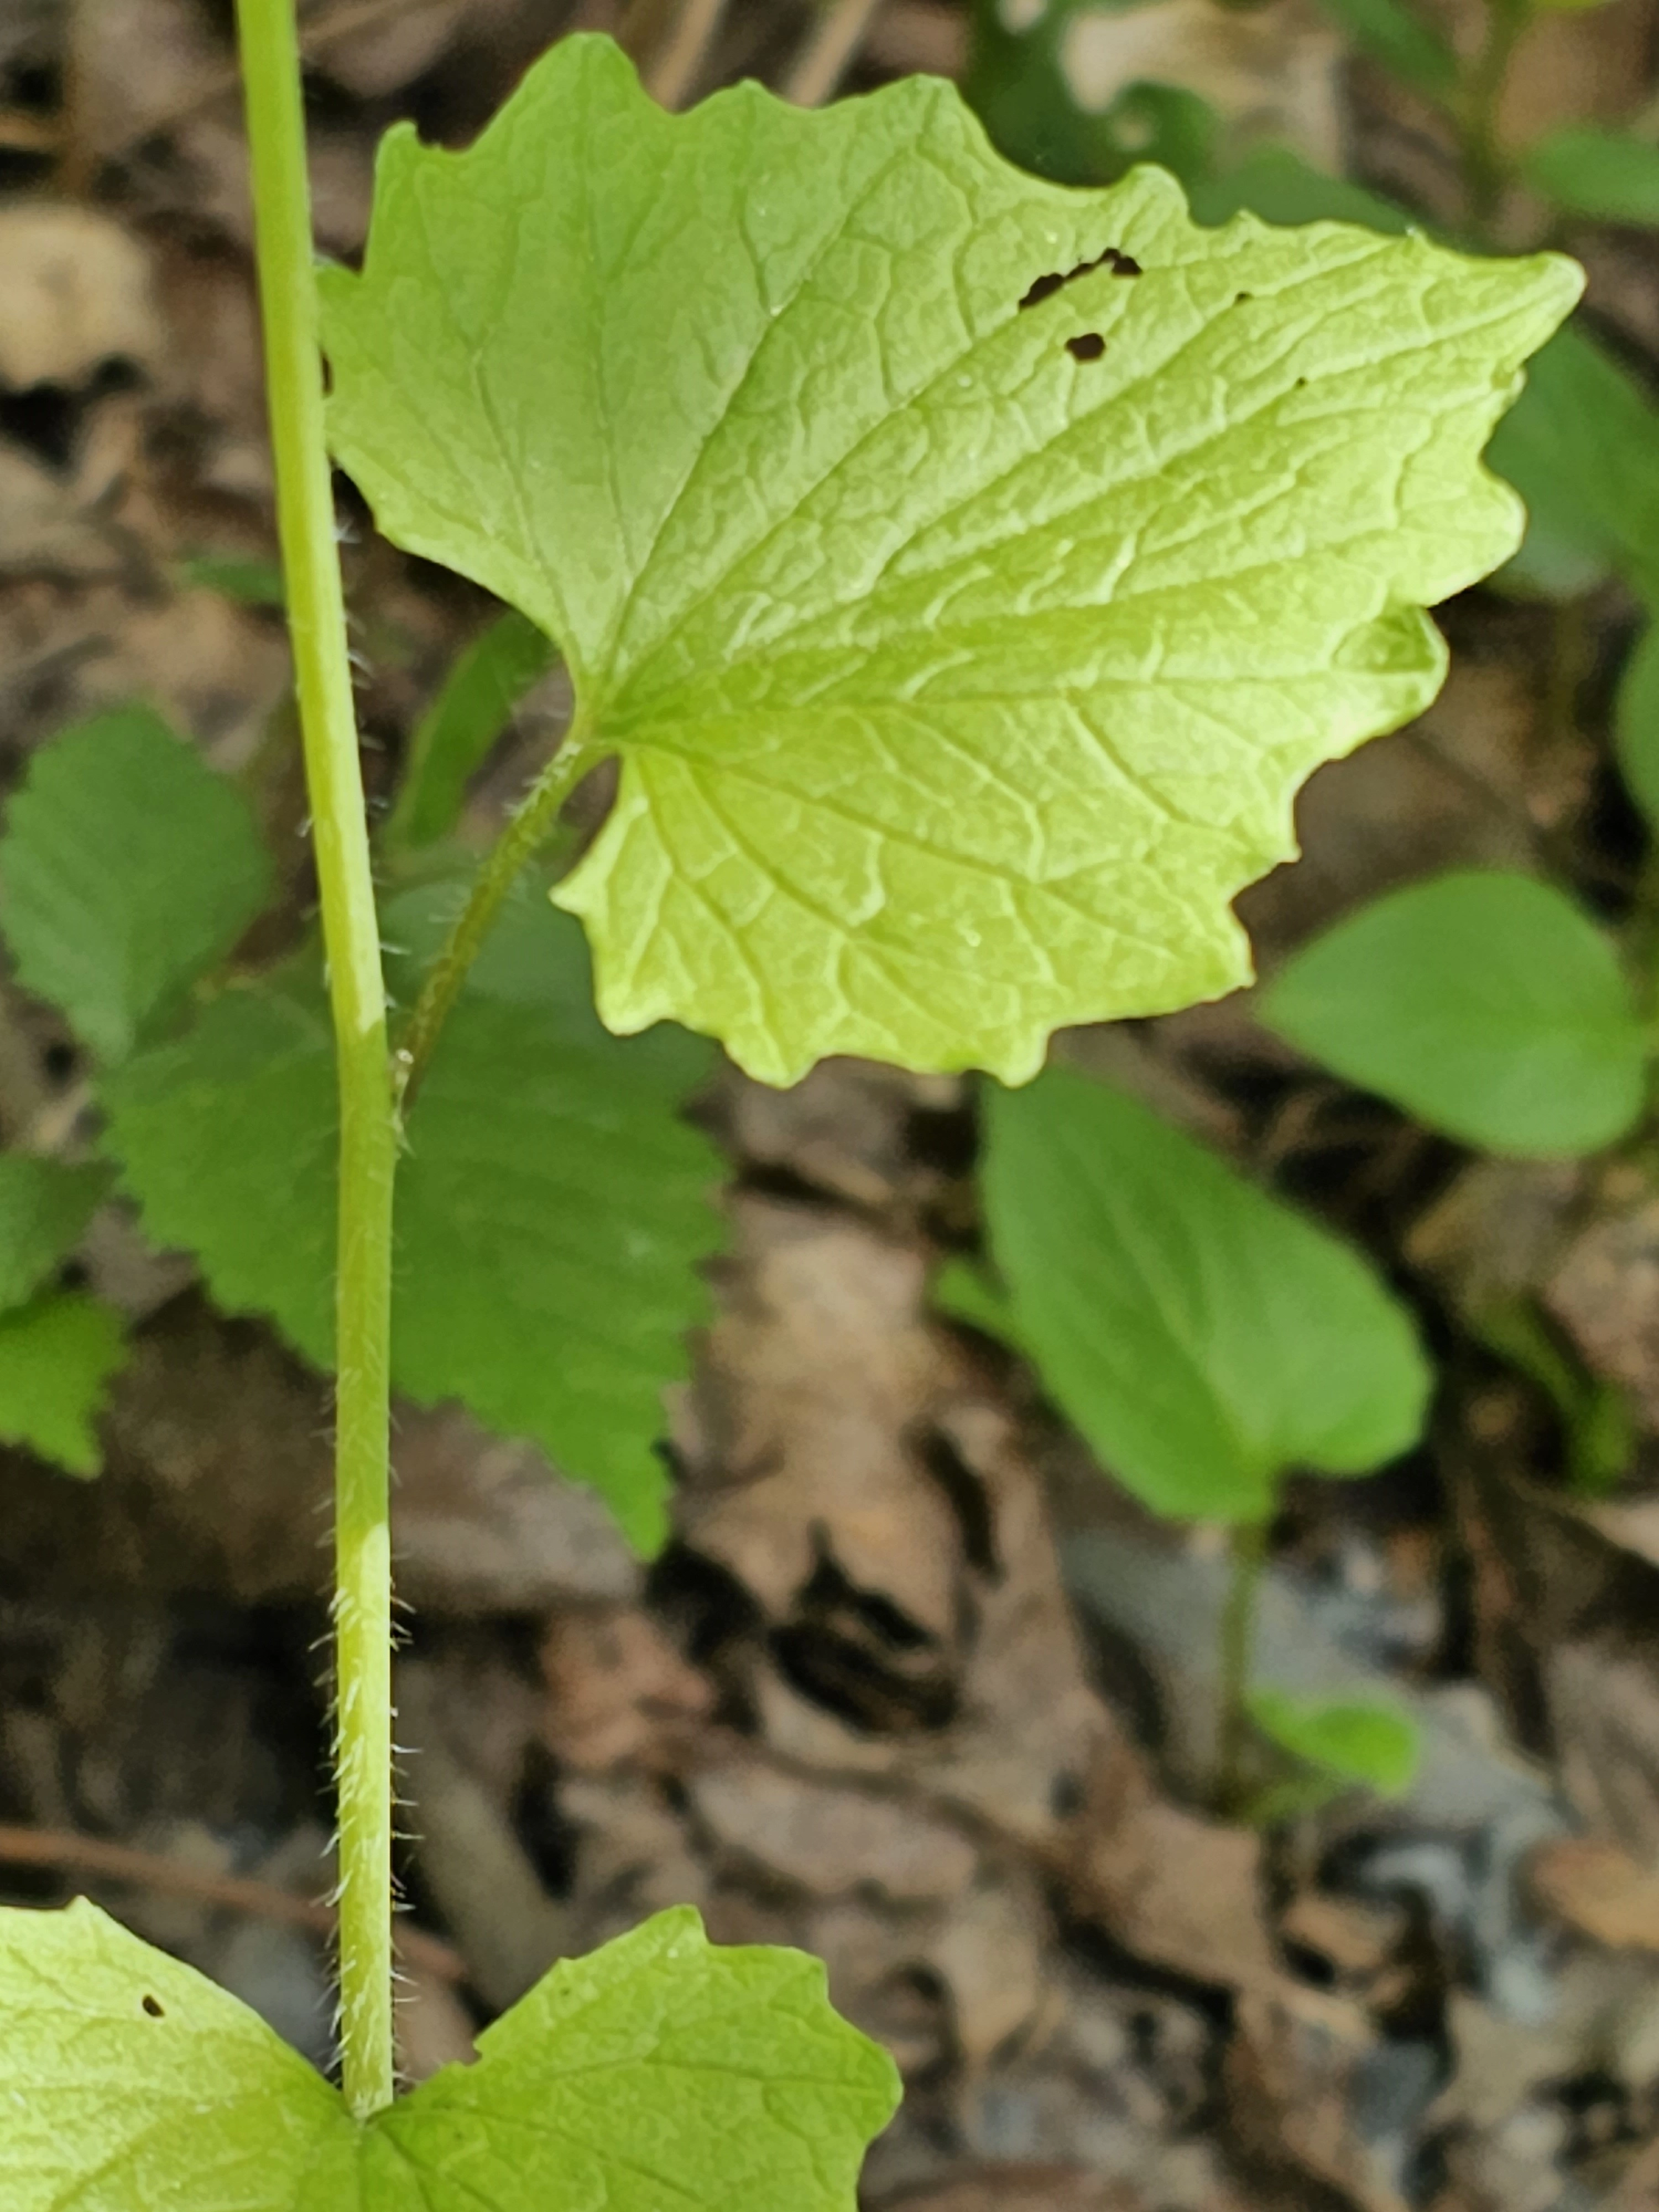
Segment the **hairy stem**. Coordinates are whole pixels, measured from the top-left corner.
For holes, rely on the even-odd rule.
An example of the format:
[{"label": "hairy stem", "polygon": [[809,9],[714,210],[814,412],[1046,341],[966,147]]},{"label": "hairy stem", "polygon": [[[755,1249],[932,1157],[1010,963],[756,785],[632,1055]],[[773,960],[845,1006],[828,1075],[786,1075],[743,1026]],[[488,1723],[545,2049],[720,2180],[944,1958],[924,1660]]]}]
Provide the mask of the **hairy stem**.
[{"label": "hairy stem", "polygon": [[360,2118],[391,2103],[393,2094],[392,1912],[392,1608],[388,1501],[390,1293],[393,1182],[397,1149],[379,938],[351,691],[330,471],[326,454],[300,70],[292,0],[236,0],[252,167],[260,298],[281,542],[335,1033],[340,1118],[336,1342],[337,1372],[335,1645],[342,2063],[346,2099]]},{"label": "hairy stem", "polygon": [[1230,1532],[1230,1580],[1220,1626],[1216,1796],[1218,1808],[1223,1814],[1236,1814],[1245,1793],[1245,1768],[1249,1723],[1246,1702],[1251,1671],[1257,1596],[1267,1551],[1267,1523],[1263,1522],[1239,1523]]},{"label": "hairy stem", "polygon": [[410,1106],[444,1026],[495,919],[519,874],[551,833],[564,800],[598,757],[574,727],[526,794],[500,838],[484,859],[468,899],[445,945],[427,975],[395,1054],[396,1102],[400,1115]]}]

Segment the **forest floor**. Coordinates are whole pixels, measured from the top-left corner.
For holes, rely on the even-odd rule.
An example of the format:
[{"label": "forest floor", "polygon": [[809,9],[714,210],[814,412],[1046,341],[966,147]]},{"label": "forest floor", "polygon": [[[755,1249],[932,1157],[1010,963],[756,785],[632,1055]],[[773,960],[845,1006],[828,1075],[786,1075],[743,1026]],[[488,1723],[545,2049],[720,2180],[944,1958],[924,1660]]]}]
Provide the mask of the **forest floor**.
[{"label": "forest floor", "polygon": [[[1220,1543],[1151,1521],[1100,1474],[1015,1361],[928,1313],[928,1267],[974,1235],[972,1087],[837,1061],[781,1094],[724,1073],[698,1109],[731,1163],[717,1315],[665,1427],[678,1486],[673,1542],[641,1569],[592,1499],[454,1412],[401,1412],[396,1443],[410,1929],[403,2063],[416,2078],[453,2059],[549,1966],[673,1901],[697,1903],[717,1940],[797,1942],[824,1958],[837,2004],[896,2054],[908,2095],[866,2177],[874,2212],[1638,2212],[1659,2205],[1659,1206],[1642,1165],[1501,1164],[1467,1153],[1310,1067],[1253,1024],[1245,995],[1183,1017],[1073,1036],[1068,1047],[1373,1250],[1419,1307],[1443,1368],[1431,1442],[1372,1480],[1296,1486],[1275,1530],[1261,1627],[1281,1680],[1376,1679],[1412,1707],[1426,1747],[1417,1785],[1396,1802],[1352,1795],[1267,1833],[1211,1818]],[[116,1206],[99,1216],[79,1265],[133,1319],[136,1353],[106,1422],[106,1472],[85,1486],[8,1455],[0,1567],[0,1889],[36,1903],[81,1888],[237,1992],[325,2063],[330,2032],[325,1915],[325,1386],[260,1323],[217,1316],[178,1255],[150,1254]],[[298,905],[309,893],[281,617],[224,587],[228,562],[269,563],[275,547],[229,10],[210,0],[0,1],[0,771],[96,705],[147,696],[228,770],[253,763]],[[1453,862],[1547,867],[1609,915],[1638,897],[1643,833],[1608,765],[1607,703],[1633,611],[1612,586],[1563,611],[1476,593],[1443,611],[1454,672],[1429,715],[1315,779],[1298,816],[1307,854],[1242,902],[1263,965],[1376,890]],[[814,94],[963,65],[967,17],[939,0],[829,13],[857,41],[838,63],[804,0],[677,8],[667,0],[328,0],[307,13],[319,243],[348,259],[362,244],[375,141],[394,118],[464,143],[541,48],[575,24],[620,33],[662,96],[681,100],[745,73]],[[1297,0],[1238,14],[1158,0],[1167,65],[1218,99],[1294,100],[1304,139],[1432,212],[1442,182],[1431,137]],[[490,611],[483,595],[376,539],[360,506],[344,545],[368,775],[385,790],[419,708]],[[1641,1437],[1621,1486],[1581,1497],[1550,1401],[1462,1324],[1476,1281],[1537,1297],[1577,1361],[1631,1392]],[[52,1018],[12,991],[0,1000],[0,1134],[78,1130],[89,1110],[83,1066]],[[1652,0],[1619,0],[1562,29],[1515,99],[1595,103],[1650,67]],[[1659,354],[1659,257],[1633,233],[1587,238],[1593,305],[1632,357]],[[534,696],[473,805],[487,821],[558,726],[557,681]],[[52,210],[52,283],[34,281],[42,209]]]}]

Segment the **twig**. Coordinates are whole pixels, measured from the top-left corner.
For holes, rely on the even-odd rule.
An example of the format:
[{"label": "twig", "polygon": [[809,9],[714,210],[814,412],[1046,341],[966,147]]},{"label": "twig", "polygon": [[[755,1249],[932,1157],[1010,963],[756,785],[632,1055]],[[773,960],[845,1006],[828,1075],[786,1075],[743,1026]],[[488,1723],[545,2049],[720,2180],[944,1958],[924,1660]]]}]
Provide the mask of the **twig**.
[{"label": "twig", "polygon": [[71,0],[64,15],[61,117],[58,136],[58,185],[65,198],[82,200],[88,196],[95,167],[88,104],[90,74],[88,58],[93,29],[88,0]]},{"label": "twig", "polygon": [[836,0],[821,13],[816,26],[783,86],[783,97],[799,106],[816,107],[830,99],[859,50],[883,0]]},{"label": "twig", "polygon": [[678,110],[695,86],[721,27],[726,0],[684,0],[665,46],[648,73],[647,89],[664,108]]},{"label": "twig", "polygon": [[[337,1926],[336,1911],[327,1904],[300,1897],[275,1885],[251,1878],[212,1875],[152,1852],[77,1833],[0,1824],[0,1863],[88,1875],[261,1917],[331,1939]],[[450,1945],[415,1928],[399,1930],[396,1945],[408,1963],[448,1983],[459,1984],[469,1978],[467,1965]]]}]

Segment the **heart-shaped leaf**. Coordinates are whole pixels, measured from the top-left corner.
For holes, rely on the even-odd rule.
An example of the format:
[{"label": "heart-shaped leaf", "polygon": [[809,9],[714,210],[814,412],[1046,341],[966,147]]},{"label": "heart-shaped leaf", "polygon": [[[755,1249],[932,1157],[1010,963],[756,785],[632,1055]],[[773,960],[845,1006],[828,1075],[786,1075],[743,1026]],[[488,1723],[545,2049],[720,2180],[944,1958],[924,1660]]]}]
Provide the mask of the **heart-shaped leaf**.
[{"label": "heart-shaped leaf", "polygon": [[1103,193],[1063,191],[1003,164],[949,85],[921,77],[809,115],[745,83],[676,118],[656,109],[607,41],[571,38],[553,49],[467,151],[426,149],[403,126],[383,142],[363,273],[325,272],[333,442],[393,540],[483,581],[558,641],[576,684],[574,743],[623,760],[619,794],[602,832],[557,895],[588,927],[605,1020],[627,1032],[667,1015],[718,1036],[752,1073],[783,1082],[830,1052],[1030,1077],[1057,1024],[1164,1010],[1230,989],[1249,973],[1231,896],[1293,850],[1291,799],[1312,767],[1420,710],[1441,681],[1444,647],[1420,609],[1482,575],[1515,548],[1520,509],[1477,459],[1523,361],[1571,307],[1580,278],[1557,258],[1502,264],[1342,227],[1197,228],[1169,177],[1144,168]]},{"label": "heart-shaped leaf", "polygon": [[589,1957],[563,1963],[480,2039],[477,2065],[448,2068],[362,2126],[354,2122],[339,2094],[240,2002],[81,1901],[62,1913],[0,1910],[0,2057],[7,2092],[5,2212],[853,2212],[862,2151],[897,2101],[891,2060],[831,2012],[819,1962],[785,1949],[710,1948],[689,1909],[664,1914]]}]

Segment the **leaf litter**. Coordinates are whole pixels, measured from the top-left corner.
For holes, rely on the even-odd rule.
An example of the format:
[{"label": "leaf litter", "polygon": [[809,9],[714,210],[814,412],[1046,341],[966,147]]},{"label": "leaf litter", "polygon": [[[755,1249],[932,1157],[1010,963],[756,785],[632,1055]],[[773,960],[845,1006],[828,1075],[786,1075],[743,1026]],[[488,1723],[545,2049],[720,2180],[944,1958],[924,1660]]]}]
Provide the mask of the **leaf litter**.
[{"label": "leaf litter", "polygon": [[[849,1060],[781,1095],[725,1076],[708,1114],[732,1165],[732,1235],[694,1379],[673,1411],[679,1481],[671,1548],[647,1575],[535,1451],[488,1437],[452,1408],[398,1415],[402,1583],[417,1615],[405,1679],[412,1896],[463,1952],[465,1990],[423,1987],[404,2039],[413,2071],[465,2054],[485,2019],[556,1952],[579,1953],[662,1905],[696,1902],[730,1940],[804,1942],[827,1960],[836,2001],[901,2057],[910,2097],[866,2181],[873,2212],[1276,2212],[1282,2205],[1540,2212],[1581,2201],[1644,2207],[1659,2121],[1650,1865],[1659,1844],[1659,1699],[1644,1624],[1651,1623],[1650,1508],[1632,1495],[1564,1504],[1517,1475],[1555,1450],[1561,1415],[1535,1388],[1485,1369],[1457,1385],[1458,1417],[1437,1449],[1471,1563],[1468,1619],[1414,1569],[1425,1515],[1365,1487],[1333,1513],[1298,1504],[1269,1595],[1297,1645],[1419,1692],[1458,1747],[1462,1798],[1348,1805],[1272,1839],[1202,1811],[1202,1686],[1125,1584],[1165,1591],[1165,1625],[1200,1613],[1213,1581],[1202,1546],[1105,1514],[1027,1376],[986,1344],[930,1317],[929,1263],[974,1225],[970,1095],[951,1077],[909,1079]],[[270,559],[268,487],[250,342],[245,200],[222,22],[193,0],[106,0],[80,118],[95,198],[61,204],[24,162],[33,196],[0,204],[0,266],[38,266],[44,236],[73,281],[25,301],[0,356],[0,699],[9,768],[71,720],[141,695],[248,781],[263,817],[297,842],[303,827],[270,736],[285,675],[268,612],[190,584],[195,556]],[[225,1321],[177,1273],[131,1261],[118,1208],[94,1222],[82,1259],[127,1307],[137,1356],[106,1424],[108,1473],[94,1492],[7,1454],[8,1517],[0,1540],[0,1771],[6,1813],[37,1826],[120,1837],[176,1868],[246,1875],[291,1895],[325,1887],[311,1644],[319,1626],[325,1455],[316,1379],[258,1323]],[[1593,874],[1593,772],[1573,734],[1540,737],[1514,611],[1458,611],[1457,673],[1425,724],[1323,775],[1303,811],[1310,856],[1247,908],[1270,951],[1405,874],[1447,861],[1535,866],[1564,837]],[[1409,1256],[1405,1231],[1471,1170],[1403,1144],[1390,1109],[1338,1095],[1226,1009],[1139,1028],[1140,1077],[1158,1096],[1184,1095],[1241,1155],[1273,1158],[1301,1195]],[[392,115],[418,108],[428,132],[460,143],[547,33],[514,2],[406,9],[354,32],[346,9],[318,10],[316,70],[329,82],[314,180],[327,248],[349,257],[368,219],[368,148]],[[1655,1395],[1649,1193],[1516,1185],[1474,1228],[1472,1258],[1537,1299],[1587,1367],[1629,1396],[1643,1434]],[[350,521],[347,546],[372,781],[491,610]],[[323,1949],[313,1937],[137,1886],[97,1893],[138,1929],[246,1996],[303,2051],[327,2047]],[[9,990],[0,1023],[0,1125],[87,1126],[74,1042]],[[55,32],[43,12],[3,49],[9,82],[33,101]],[[1328,40],[1305,38],[1309,143],[1331,143]],[[1115,1592],[1085,1565],[1104,1527],[1121,1568]],[[1623,274],[1610,313],[1641,329],[1640,286]],[[1545,1230],[1515,1250],[1516,1190]],[[307,896],[297,860],[287,895],[291,924]],[[1111,332],[1055,325],[1055,347]]]}]

